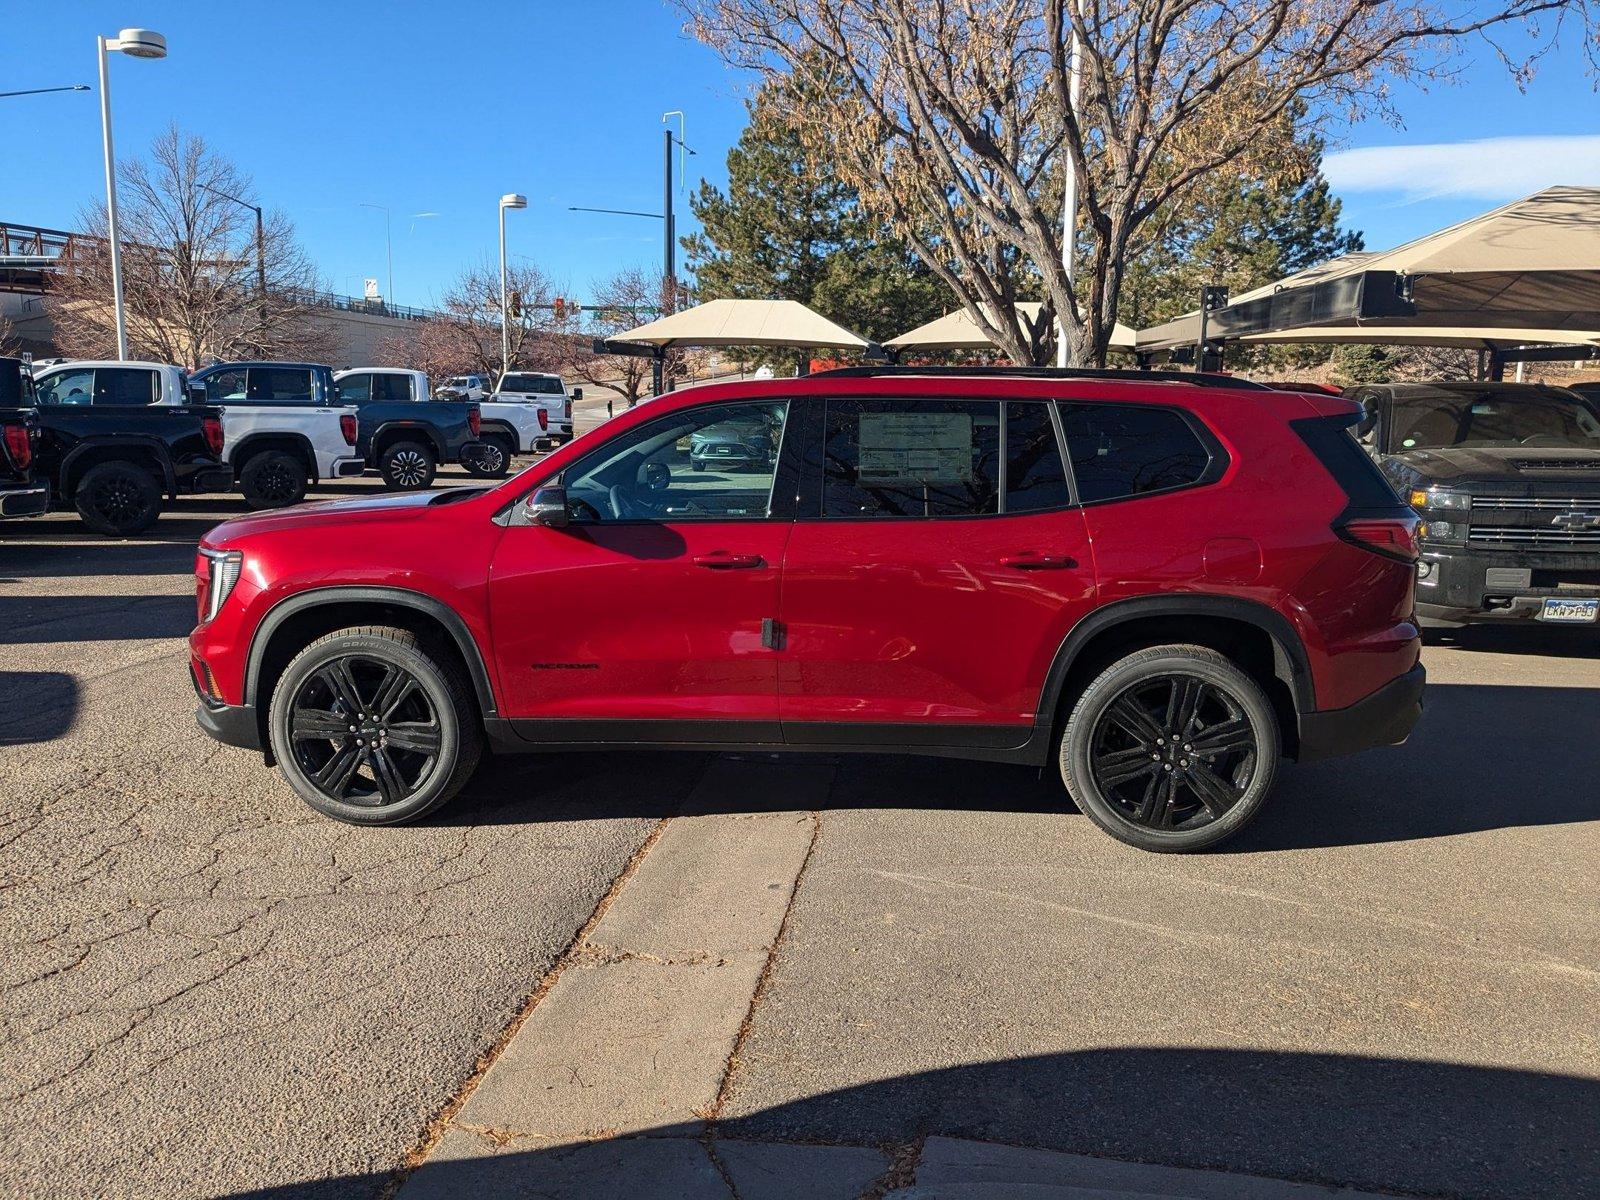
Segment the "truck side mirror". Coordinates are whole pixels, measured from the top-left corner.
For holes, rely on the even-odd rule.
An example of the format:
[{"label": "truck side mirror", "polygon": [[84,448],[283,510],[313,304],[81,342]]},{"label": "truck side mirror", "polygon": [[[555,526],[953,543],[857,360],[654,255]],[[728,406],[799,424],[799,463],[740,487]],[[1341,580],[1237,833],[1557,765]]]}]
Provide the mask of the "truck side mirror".
[{"label": "truck side mirror", "polygon": [[564,528],[570,523],[565,487],[558,485],[546,485],[535,490],[523,504],[525,522],[529,524],[554,528]]},{"label": "truck side mirror", "polygon": [[583,387],[572,388],[571,395],[572,399],[575,403],[582,401],[584,394]]}]

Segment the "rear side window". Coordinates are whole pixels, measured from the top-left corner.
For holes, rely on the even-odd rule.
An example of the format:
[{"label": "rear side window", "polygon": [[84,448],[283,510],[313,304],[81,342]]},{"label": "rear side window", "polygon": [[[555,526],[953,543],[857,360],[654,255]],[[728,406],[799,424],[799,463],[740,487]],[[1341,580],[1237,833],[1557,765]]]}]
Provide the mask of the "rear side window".
[{"label": "rear side window", "polygon": [[1399,506],[1403,502],[1371,458],[1355,440],[1354,431],[1361,419],[1359,413],[1346,416],[1307,418],[1291,421],[1290,425],[1312,451],[1357,508],[1386,508]]},{"label": "rear side window", "polygon": [[1062,403],[1059,409],[1080,501],[1086,504],[1132,497],[1199,483],[1210,465],[1212,455],[1186,420],[1176,410],[1138,405]]},{"label": "rear side window", "polygon": [[380,374],[375,374],[371,377],[371,399],[376,402],[408,401],[412,399],[410,378],[405,376]]},{"label": "rear side window", "polygon": [[999,511],[999,405],[998,401],[886,400],[828,400],[825,422],[822,516],[838,518],[947,517],[994,514]]},{"label": "rear side window", "polygon": [[150,405],[158,399],[156,372],[134,368],[96,368],[93,403],[97,405]]},{"label": "rear side window", "polygon": [[1005,511],[1009,513],[1030,512],[1065,507],[1071,503],[1071,493],[1048,404],[1042,401],[1007,401],[1005,405],[1006,435],[1006,480]]},{"label": "rear side window", "polygon": [[312,373],[304,369],[282,368],[250,368],[247,395],[250,400],[269,401],[284,401],[308,403],[313,399]]}]

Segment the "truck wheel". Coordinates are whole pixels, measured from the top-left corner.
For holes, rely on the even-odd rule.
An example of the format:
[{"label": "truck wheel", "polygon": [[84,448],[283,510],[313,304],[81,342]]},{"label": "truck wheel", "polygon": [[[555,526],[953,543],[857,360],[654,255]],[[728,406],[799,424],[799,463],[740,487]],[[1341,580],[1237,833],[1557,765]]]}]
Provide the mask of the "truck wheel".
[{"label": "truck wheel", "polygon": [[79,483],[74,494],[74,504],[85,524],[93,531],[111,536],[127,536],[141,532],[156,523],[161,511],[161,491],[158,481],[148,470],[134,463],[118,461],[102,463],[90,468]]},{"label": "truck wheel", "polygon": [[1082,811],[1112,837],[1143,850],[1173,852],[1193,851],[1211,846],[1234,834],[1256,815],[1272,788],[1281,751],[1281,733],[1272,703],[1258,683],[1228,658],[1210,648],[1193,645],[1166,645],[1139,650],[1108,666],[1081,694],[1067,723],[1060,745],[1060,768],[1065,784]]},{"label": "truck wheel", "polygon": [[284,451],[270,450],[256,454],[249,459],[240,473],[240,487],[247,506],[252,509],[271,509],[297,504],[304,498],[307,490],[307,473],[304,463],[297,457]]},{"label": "truck wheel", "polygon": [[509,473],[513,451],[510,440],[503,435],[487,435],[482,440],[482,447],[471,461],[465,464],[471,475],[482,478],[501,478]]},{"label": "truck wheel", "polygon": [[412,441],[398,441],[389,446],[380,456],[379,469],[387,487],[392,490],[416,490],[430,487],[436,472],[436,465],[430,450],[422,444]]},{"label": "truck wheel", "polygon": [[415,820],[450,800],[471,776],[482,754],[483,738],[469,681],[454,658],[427,645],[412,632],[394,627],[369,626],[340,629],[309,644],[286,668],[271,696],[268,726],[273,753],[286,780],[311,807],[336,820],[359,825],[395,825]]}]

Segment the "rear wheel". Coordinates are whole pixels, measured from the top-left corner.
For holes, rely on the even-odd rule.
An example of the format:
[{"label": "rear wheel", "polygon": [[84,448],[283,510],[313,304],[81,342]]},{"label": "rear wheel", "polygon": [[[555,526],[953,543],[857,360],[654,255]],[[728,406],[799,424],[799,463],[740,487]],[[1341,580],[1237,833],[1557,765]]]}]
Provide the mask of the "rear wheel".
[{"label": "rear wheel", "polygon": [[135,463],[118,461],[103,463],[88,469],[74,492],[74,504],[85,524],[95,532],[116,536],[127,536],[141,532],[155,523],[161,514],[161,484],[150,471]]},{"label": "rear wheel", "polygon": [[426,488],[432,483],[436,472],[436,464],[430,450],[420,443],[412,441],[397,441],[383,451],[379,460],[379,469],[387,487],[393,490],[414,490]]},{"label": "rear wheel", "polygon": [[306,465],[298,458],[286,451],[270,450],[253,455],[240,471],[240,488],[246,503],[251,509],[268,509],[284,507],[299,503],[305,496],[308,484]]},{"label": "rear wheel", "polygon": [[484,742],[465,675],[448,655],[429,649],[410,631],[387,627],[360,627],[336,631],[312,643],[289,664],[272,694],[268,728],[274,754],[287,781],[309,805],[333,819],[359,825],[393,825],[415,820],[450,800],[474,772]]},{"label": "rear wheel", "polygon": [[1116,839],[1150,851],[1181,852],[1203,849],[1230,837],[1256,815],[1273,786],[1282,739],[1272,704],[1259,684],[1225,656],[1204,646],[1176,645],[1142,649],[1109,666],[1086,688],[1074,707],[1060,745],[1060,768],[1067,788],[1084,813]]},{"label": "rear wheel", "polygon": [[482,444],[473,460],[466,465],[470,474],[482,478],[497,478],[505,476],[508,472],[512,461],[513,450],[509,437],[498,435],[485,435]]}]

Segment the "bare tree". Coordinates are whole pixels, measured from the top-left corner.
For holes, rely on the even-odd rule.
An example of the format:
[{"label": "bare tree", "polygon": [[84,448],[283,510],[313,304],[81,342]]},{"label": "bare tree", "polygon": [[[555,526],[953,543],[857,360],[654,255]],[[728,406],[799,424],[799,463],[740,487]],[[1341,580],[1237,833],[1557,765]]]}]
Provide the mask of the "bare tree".
[{"label": "bare tree", "polygon": [[[1049,311],[1062,314],[1073,362],[1101,363],[1118,311],[1118,293],[1130,245],[1146,222],[1198,181],[1222,169],[1269,173],[1275,157],[1293,150],[1285,126],[1315,130],[1335,117],[1392,116],[1388,90],[1396,81],[1430,81],[1449,75],[1452,53],[1467,37],[1481,37],[1521,81],[1567,23],[1595,30],[1593,0],[1487,0],[1477,4],[1429,0],[841,0],[678,0],[699,35],[734,64],[795,81],[795,118],[868,204],[890,219],[1002,350],[1017,361],[1039,361],[1047,346],[1015,311],[1016,255],[1036,274]],[[1062,181],[1069,161],[1078,179],[1081,218],[1073,249],[1081,265],[1076,291],[1062,262]],[[1073,44],[1081,47],[1081,93],[1071,103]]]},{"label": "bare tree", "polygon": [[[146,158],[128,158],[119,164],[119,216],[126,322],[131,355],[195,368],[208,358],[319,357],[331,347],[331,334],[312,320],[316,275],[287,218],[279,212],[266,212],[258,247],[254,214],[218,192],[254,202],[251,180],[198,136],[183,134],[175,124],[157,137]],[[116,342],[109,255],[106,244],[82,240],[60,265],[49,303],[61,348],[75,356],[102,357],[114,354]],[[105,233],[107,222],[103,203],[81,214],[81,227]]]},{"label": "bare tree", "polygon": [[587,308],[589,338],[575,337],[569,339],[571,359],[563,364],[564,370],[593,386],[613,388],[623,395],[630,407],[635,405],[650,381],[652,363],[646,358],[623,355],[596,355],[592,348],[592,337],[608,337],[642,325],[667,309],[665,280],[663,274],[635,267],[621,270],[598,285]]},{"label": "bare tree", "polygon": [[[474,372],[498,379],[502,371],[501,302],[499,266],[485,261],[463,270],[444,296],[440,308],[446,316],[423,323],[418,330],[416,356],[422,368],[435,377]],[[546,274],[533,264],[511,265],[507,277],[512,310],[508,323],[509,363],[512,369],[556,370],[561,365],[565,351],[552,305],[558,292]]]}]

